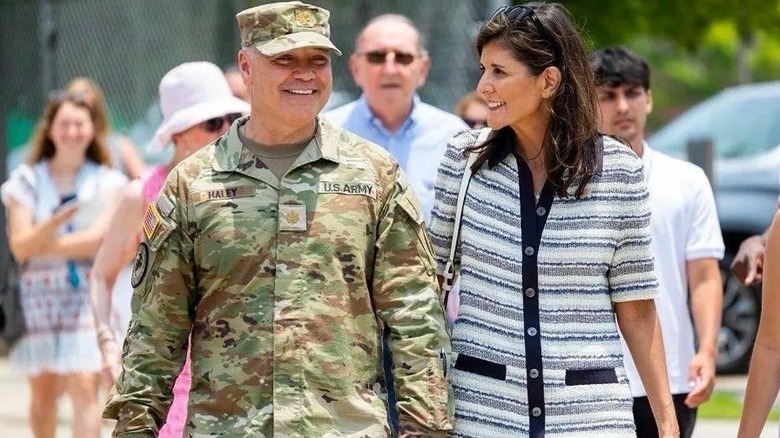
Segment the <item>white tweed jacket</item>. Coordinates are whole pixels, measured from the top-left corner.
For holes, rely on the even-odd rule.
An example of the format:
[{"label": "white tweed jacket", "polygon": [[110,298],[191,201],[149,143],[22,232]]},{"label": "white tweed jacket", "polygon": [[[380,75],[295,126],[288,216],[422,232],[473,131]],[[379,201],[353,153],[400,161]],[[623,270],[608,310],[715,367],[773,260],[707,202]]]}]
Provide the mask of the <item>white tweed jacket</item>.
[{"label": "white tweed jacket", "polygon": [[[635,437],[631,395],[623,365],[618,329],[613,309],[614,302],[655,298],[658,290],[650,247],[648,196],[642,172],[642,162],[629,147],[605,136],[599,144],[600,168],[586,187],[583,197],[557,197],[548,182],[536,204],[530,172],[524,161],[514,155],[511,140],[502,134],[504,151],[482,165],[473,175],[465,200],[458,257],[460,266],[460,308],[452,333],[454,366],[451,376],[455,397],[455,437]],[[479,131],[466,131],[453,138],[439,167],[430,233],[440,273],[444,268],[453,231],[456,199],[466,160],[463,150],[474,145]]]}]

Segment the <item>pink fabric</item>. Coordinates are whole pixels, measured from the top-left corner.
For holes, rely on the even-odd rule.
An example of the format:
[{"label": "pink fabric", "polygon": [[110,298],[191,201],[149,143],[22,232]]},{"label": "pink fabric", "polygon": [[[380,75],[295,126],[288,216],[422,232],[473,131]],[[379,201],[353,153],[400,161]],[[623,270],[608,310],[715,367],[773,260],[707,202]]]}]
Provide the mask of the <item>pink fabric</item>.
[{"label": "pink fabric", "polygon": [[168,174],[168,167],[165,165],[160,165],[154,167],[142,176],[143,189],[142,189],[144,204],[147,205],[150,203],[155,202]]},{"label": "pink fabric", "polygon": [[[184,426],[187,420],[189,392],[191,385],[191,363],[188,346],[187,357],[183,368],[176,380],[173,389],[173,401],[168,413],[165,425],[159,431],[158,438],[182,438],[184,430]],[[145,205],[155,202],[168,174],[168,167],[164,165],[160,165],[149,170],[142,178],[143,185],[142,192]]]},{"label": "pink fabric", "polygon": [[187,420],[189,391],[191,386],[191,365],[188,348],[187,360],[181,372],[177,378],[173,390],[173,402],[169,410],[165,425],[159,431],[158,438],[183,438],[184,426]]}]

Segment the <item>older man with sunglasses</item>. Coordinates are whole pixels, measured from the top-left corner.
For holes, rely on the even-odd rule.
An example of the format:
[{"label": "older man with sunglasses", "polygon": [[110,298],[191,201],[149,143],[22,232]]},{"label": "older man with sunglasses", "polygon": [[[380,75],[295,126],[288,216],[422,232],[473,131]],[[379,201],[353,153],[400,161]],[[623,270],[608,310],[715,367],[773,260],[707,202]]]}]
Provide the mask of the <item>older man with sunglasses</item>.
[{"label": "older man with sunglasses", "polygon": [[328,112],[324,115],[335,124],[383,147],[393,155],[407,174],[411,185],[421,202],[424,216],[428,220],[433,205],[434,195],[435,171],[443,155],[448,141],[456,133],[469,127],[458,117],[421,101],[416,91],[424,85],[430,68],[431,60],[425,48],[422,35],[411,20],[404,16],[395,14],[385,14],[370,20],[356,38],[355,51],[349,58],[349,67],[354,80],[363,93],[359,99]]}]

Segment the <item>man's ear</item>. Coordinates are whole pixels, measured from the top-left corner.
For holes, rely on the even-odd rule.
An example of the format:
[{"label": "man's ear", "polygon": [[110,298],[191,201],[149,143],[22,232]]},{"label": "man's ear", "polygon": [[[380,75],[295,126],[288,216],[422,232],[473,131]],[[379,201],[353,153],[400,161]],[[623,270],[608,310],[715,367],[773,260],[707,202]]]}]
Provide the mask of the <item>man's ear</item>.
[{"label": "man's ear", "polygon": [[653,108],[653,104],[652,91],[648,89],[646,92],[647,96],[647,114],[651,113]]},{"label": "man's ear", "polygon": [[559,86],[562,80],[562,74],[559,68],[551,65],[545,69],[541,74],[542,84],[542,97],[546,99],[552,97],[555,93]]},{"label": "man's ear", "polygon": [[420,63],[420,75],[418,80],[417,89],[421,88],[425,83],[427,79],[427,76],[430,70],[431,66],[431,60],[428,54],[421,54]]},{"label": "man's ear", "polygon": [[249,85],[250,81],[250,76],[249,69],[250,71],[249,60],[249,56],[244,49],[239,50],[237,57],[237,67],[245,85]]}]

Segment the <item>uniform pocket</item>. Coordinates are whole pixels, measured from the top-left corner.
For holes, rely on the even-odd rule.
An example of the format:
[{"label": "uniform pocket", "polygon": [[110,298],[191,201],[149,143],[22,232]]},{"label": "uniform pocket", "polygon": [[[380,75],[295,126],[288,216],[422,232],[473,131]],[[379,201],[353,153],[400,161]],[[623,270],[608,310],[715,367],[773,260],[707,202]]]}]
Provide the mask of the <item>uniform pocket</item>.
[{"label": "uniform pocket", "polygon": [[482,359],[462,354],[459,354],[456,360],[455,369],[472,373],[500,380],[506,380],[506,365],[495,363]]},{"label": "uniform pocket", "polygon": [[617,375],[614,368],[601,368],[597,369],[566,369],[565,384],[569,386],[600,384],[607,384],[618,383]]}]

